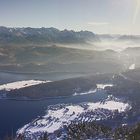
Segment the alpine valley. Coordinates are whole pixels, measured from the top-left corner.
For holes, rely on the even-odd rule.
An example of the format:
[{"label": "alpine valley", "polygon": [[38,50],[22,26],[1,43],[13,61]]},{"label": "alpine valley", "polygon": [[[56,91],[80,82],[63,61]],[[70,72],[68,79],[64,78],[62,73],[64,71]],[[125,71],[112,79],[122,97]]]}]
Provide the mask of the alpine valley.
[{"label": "alpine valley", "polygon": [[0,139],[21,140],[140,140],[140,64],[140,35],[123,35],[97,34],[87,31],[59,30],[55,28],[16,28],[0,27],[0,114]]}]

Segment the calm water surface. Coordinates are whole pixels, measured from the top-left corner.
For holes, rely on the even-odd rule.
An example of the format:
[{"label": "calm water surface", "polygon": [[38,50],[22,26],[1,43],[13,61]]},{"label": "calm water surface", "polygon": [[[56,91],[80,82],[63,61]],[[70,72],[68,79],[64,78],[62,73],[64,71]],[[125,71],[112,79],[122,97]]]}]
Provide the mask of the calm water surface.
[{"label": "calm water surface", "polygon": [[75,103],[73,104],[84,102],[94,102],[99,101],[103,99],[107,98],[107,95],[103,93],[99,92],[101,93],[95,93],[87,95],[78,96],[74,96],[63,98],[52,99],[48,99],[40,101],[24,101],[6,100],[0,100],[0,136],[2,140],[2,137],[8,134],[14,133],[14,135],[18,128],[22,127],[24,125],[37,117],[37,116],[44,115],[45,111],[49,105],[52,105],[62,103]]},{"label": "calm water surface", "polygon": [[[101,100],[107,98],[107,97],[108,96],[103,93],[96,93],[92,94],[79,96],[73,96],[65,98],[45,99],[47,100],[37,101],[22,101],[10,100],[6,100],[0,99],[0,140],[4,138],[2,137],[8,134],[12,135],[11,134],[13,133],[14,135],[17,130],[18,129],[27,123],[28,123],[37,117],[37,116],[44,115],[45,111],[49,105],[53,105],[61,103],[75,103],[73,104],[84,102],[93,102]],[[83,75],[81,74],[75,73],[77,74],[72,73],[60,74],[61,73],[43,74],[22,74],[6,72],[0,72],[0,84],[23,80],[37,79],[44,80],[52,80],[52,81],[70,78],[71,77],[78,77]]]}]

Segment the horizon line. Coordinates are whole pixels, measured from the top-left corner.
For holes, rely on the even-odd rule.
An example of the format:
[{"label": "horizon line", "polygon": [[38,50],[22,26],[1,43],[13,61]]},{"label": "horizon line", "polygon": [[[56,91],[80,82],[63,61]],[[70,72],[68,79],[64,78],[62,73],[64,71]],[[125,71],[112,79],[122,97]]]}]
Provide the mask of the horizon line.
[{"label": "horizon line", "polygon": [[64,28],[65,29],[60,29],[56,27],[51,27],[53,26],[48,27],[42,26],[38,27],[24,26],[6,26],[0,25],[0,27],[9,28],[16,28],[14,29],[18,28],[16,29],[21,28],[26,28],[39,29],[43,28],[47,29],[52,28],[56,29],[60,31],[64,31],[64,30],[77,32],[86,31],[91,32],[98,35],[121,35],[134,36],[140,36],[140,34],[133,34],[119,33],[97,33],[93,31],[87,30],[85,29],[84,31],[83,29],[79,30],[70,29]]}]

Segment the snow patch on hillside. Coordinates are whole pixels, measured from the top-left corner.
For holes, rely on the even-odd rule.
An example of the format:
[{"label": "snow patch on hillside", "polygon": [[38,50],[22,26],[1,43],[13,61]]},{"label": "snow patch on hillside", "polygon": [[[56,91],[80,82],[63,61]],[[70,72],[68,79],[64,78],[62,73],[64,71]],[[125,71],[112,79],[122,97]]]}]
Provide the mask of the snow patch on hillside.
[{"label": "snow patch on hillside", "polygon": [[86,92],[78,93],[76,92],[72,95],[74,96],[83,95],[95,93],[97,90],[96,89],[94,90],[90,90]]},{"label": "snow patch on hillside", "polygon": [[114,85],[112,84],[95,84],[97,85],[97,89],[105,89],[107,87],[112,87]]},{"label": "snow patch on hillside", "polygon": [[95,103],[88,103],[87,105],[89,106],[89,110],[94,110],[99,108],[106,109],[114,111],[114,110],[118,110],[118,112],[124,112],[129,105],[122,102],[110,100],[111,101],[108,101],[100,103],[99,102]]},{"label": "snow patch on hillside", "polygon": [[40,84],[49,82],[51,81],[47,81],[33,80],[27,80],[23,81],[19,81],[5,84],[1,85],[0,86],[0,90],[10,91],[13,90],[27,87]]},{"label": "snow patch on hillside", "polygon": [[95,121],[105,120],[111,117],[117,112],[117,114],[124,112],[130,109],[132,107],[127,103],[125,103],[120,101],[116,99],[114,100],[115,99],[110,100],[108,97],[108,99],[101,102],[92,103],[94,102],[92,102],[75,105],[69,104],[71,105],[59,105],[50,107],[47,112],[45,116],[38,118],[32,122],[26,125],[17,131],[17,135],[24,134],[24,135],[27,139],[30,138],[36,140],[38,137],[46,132],[50,134],[52,134],[58,130],[62,129],[64,125],[68,125],[72,122],[77,122],[75,123],[86,121],[86,122]]},{"label": "snow patch on hillside", "polygon": [[72,95],[75,96],[84,95],[96,93],[98,90],[103,90],[107,87],[112,87],[114,85],[112,84],[96,84],[97,88],[89,90],[89,91],[78,93],[76,92]]},{"label": "snow patch on hillside", "polygon": [[129,66],[129,70],[134,70],[135,68],[135,64],[133,64]]}]

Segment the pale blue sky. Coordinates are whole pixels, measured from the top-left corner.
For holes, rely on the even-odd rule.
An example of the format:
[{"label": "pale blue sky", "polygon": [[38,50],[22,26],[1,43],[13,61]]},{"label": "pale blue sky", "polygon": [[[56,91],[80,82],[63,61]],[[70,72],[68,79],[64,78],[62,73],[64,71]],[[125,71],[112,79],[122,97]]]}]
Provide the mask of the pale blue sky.
[{"label": "pale blue sky", "polygon": [[92,31],[96,33],[106,33],[119,34],[117,33],[126,34],[140,34],[140,27],[139,29],[140,21],[140,14],[139,10],[140,6],[140,0],[0,0],[0,26],[19,27],[54,27],[59,29],[63,29],[84,30],[88,30]]}]

